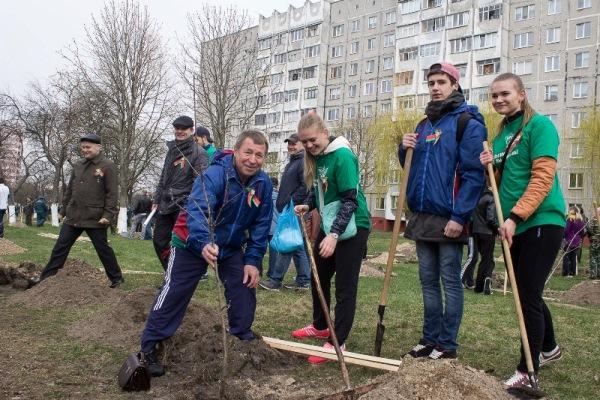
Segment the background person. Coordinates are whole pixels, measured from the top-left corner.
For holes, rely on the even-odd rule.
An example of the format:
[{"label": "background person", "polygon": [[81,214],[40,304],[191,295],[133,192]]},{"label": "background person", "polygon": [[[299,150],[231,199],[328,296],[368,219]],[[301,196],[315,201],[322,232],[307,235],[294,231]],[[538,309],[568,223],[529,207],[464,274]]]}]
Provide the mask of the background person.
[{"label": "background person", "polygon": [[36,201],[34,205],[34,209],[36,213],[36,226],[41,227],[43,226],[49,213],[50,209],[47,204],[44,196],[39,196]]},{"label": "background person", "polygon": [[571,207],[566,219],[566,224],[564,234],[564,248],[562,276],[571,277],[576,276],[577,272],[577,260],[580,248],[582,247],[583,239],[585,232],[585,223],[577,208]]},{"label": "background person", "polygon": [[[501,222],[500,233],[511,247],[511,255],[535,372],[543,365],[561,358],[561,351],[556,342],[551,314],[542,297],[545,281],[552,268],[563,238],[565,222],[565,204],[557,174],[559,135],[552,121],[547,117],[537,113],[529,104],[524,86],[519,76],[511,73],[503,73],[494,79],[491,86],[492,107],[504,117],[500,123],[499,132],[493,143],[493,152],[488,150],[481,153],[480,160],[483,165],[493,163],[497,177],[501,207],[506,220]],[[522,347],[520,361],[514,374],[504,384],[509,388],[531,387],[524,353]]]}]

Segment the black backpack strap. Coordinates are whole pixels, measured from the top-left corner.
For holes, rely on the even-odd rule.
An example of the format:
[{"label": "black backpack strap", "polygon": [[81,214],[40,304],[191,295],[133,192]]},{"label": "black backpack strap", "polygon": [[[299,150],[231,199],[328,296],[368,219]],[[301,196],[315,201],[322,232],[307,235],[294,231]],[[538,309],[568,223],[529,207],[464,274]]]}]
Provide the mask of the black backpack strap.
[{"label": "black backpack strap", "polygon": [[457,122],[457,126],[456,139],[457,143],[461,142],[465,131],[467,126],[470,119],[472,119],[472,115],[467,111],[465,111],[459,115]]}]

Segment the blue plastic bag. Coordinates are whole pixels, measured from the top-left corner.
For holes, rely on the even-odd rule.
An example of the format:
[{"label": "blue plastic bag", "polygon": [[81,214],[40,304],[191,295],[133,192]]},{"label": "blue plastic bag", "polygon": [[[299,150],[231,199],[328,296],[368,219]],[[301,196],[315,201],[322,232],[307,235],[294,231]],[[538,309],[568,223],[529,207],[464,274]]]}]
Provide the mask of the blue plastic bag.
[{"label": "blue plastic bag", "polygon": [[282,254],[294,252],[303,248],[303,237],[298,218],[294,212],[294,205],[292,200],[290,200],[290,204],[286,206],[282,213],[280,214],[275,232],[271,241],[269,242],[272,249]]}]

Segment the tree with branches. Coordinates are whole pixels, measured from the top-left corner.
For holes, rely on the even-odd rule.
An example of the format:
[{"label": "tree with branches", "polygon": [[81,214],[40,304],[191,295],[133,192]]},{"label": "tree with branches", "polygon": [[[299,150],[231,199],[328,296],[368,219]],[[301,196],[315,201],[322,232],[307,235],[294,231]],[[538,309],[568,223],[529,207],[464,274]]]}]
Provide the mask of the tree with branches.
[{"label": "tree with branches", "polygon": [[576,130],[578,144],[583,147],[582,157],[579,160],[579,164],[590,171],[591,194],[594,199],[600,199],[600,111],[594,107],[586,112],[586,117],[581,121],[579,129]]}]

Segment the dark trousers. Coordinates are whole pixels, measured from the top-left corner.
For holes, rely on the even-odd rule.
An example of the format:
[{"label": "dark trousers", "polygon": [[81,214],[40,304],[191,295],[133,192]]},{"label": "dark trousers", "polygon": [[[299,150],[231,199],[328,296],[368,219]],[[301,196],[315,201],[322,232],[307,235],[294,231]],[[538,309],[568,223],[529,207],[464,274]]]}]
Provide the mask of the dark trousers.
[{"label": "dark trousers", "polygon": [[0,238],[4,237],[4,218],[6,211],[6,209],[0,209]]},{"label": "dark trousers", "polygon": [[485,278],[491,278],[494,267],[495,267],[494,258],[495,235],[473,233],[473,254],[463,273],[463,282],[473,283],[474,272],[478,259],[478,254],[481,254],[481,259],[477,273],[474,291],[477,292],[482,292]]},{"label": "dark trousers", "polygon": [[562,276],[576,276],[576,269],[578,253],[580,248],[571,249],[567,247],[566,252],[563,257],[563,265]]},{"label": "dark trousers", "polygon": [[[356,235],[352,238],[338,242],[333,255],[327,258],[322,258],[319,254],[319,245],[325,237],[324,231],[320,231],[314,246],[314,253],[317,272],[326,302],[329,309],[331,301],[331,279],[335,273],[335,300],[336,298],[334,328],[340,345],[344,344],[352,327],[355,314],[358,283],[362,259],[369,233],[367,229],[359,228]],[[317,291],[317,287],[313,280],[311,287],[313,304],[313,324],[317,330],[327,329],[326,317],[321,306]]]},{"label": "dark trousers", "polygon": [[[155,348],[156,344],[172,336],[180,325],[182,321],[189,303],[200,279],[205,273],[207,269],[207,264],[203,257],[197,255],[186,249],[171,248],[167,269],[163,285],[154,302],[141,337],[141,348],[143,352],[152,352]],[[256,307],[256,290],[249,288],[243,284],[244,267],[243,254],[241,250],[228,258],[218,261],[219,276],[225,286],[225,294],[229,324],[229,333],[243,340],[252,340],[255,336],[251,329]]]},{"label": "dark trousers", "polygon": [[[551,225],[543,225],[537,227],[533,227],[522,233],[513,237],[513,243],[511,249],[511,254],[515,272],[516,281],[521,302],[534,368],[537,372],[539,365],[539,351],[552,351],[556,346],[556,342],[551,314],[542,297],[545,281],[552,268],[563,238],[564,228]],[[521,358],[517,370],[524,372],[528,371],[522,346],[521,348]]]},{"label": "dark trousers", "polygon": [[171,239],[172,231],[178,216],[178,212],[167,214],[156,213],[154,218],[155,222],[153,237],[153,242],[156,253],[165,271],[166,271],[171,247]]},{"label": "dark trousers", "polygon": [[56,243],[52,251],[50,259],[40,276],[40,280],[54,275],[63,267],[71,248],[79,236],[85,231],[91,240],[94,247],[103,265],[108,278],[113,282],[122,279],[122,274],[114,253],[113,249],[108,245],[106,228],[85,228],[77,227],[67,224],[63,224]]},{"label": "dark trousers", "polygon": [[25,216],[25,224],[29,226],[33,225],[32,224],[32,214],[30,213],[26,213]]}]

